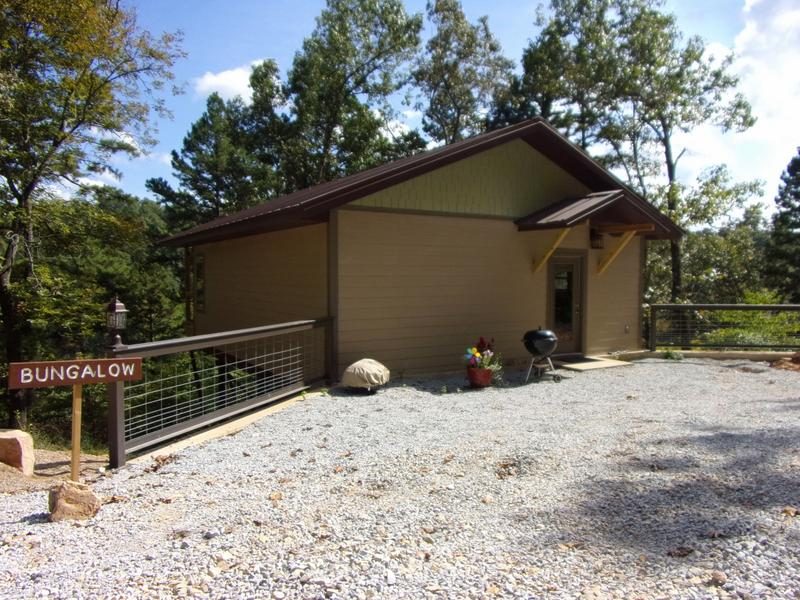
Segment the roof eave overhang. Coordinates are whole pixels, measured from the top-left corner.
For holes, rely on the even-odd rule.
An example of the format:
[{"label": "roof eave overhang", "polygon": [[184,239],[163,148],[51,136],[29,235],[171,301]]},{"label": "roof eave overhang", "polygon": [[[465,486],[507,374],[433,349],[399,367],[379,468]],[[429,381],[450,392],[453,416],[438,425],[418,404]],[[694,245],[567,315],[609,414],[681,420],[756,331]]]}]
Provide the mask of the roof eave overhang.
[{"label": "roof eave overhang", "polygon": [[170,247],[185,247],[217,242],[243,237],[323,223],[327,222],[327,215],[320,217],[315,217],[299,214],[295,211],[288,211],[284,214],[278,215],[267,215],[263,217],[250,219],[214,229],[199,231],[193,234],[190,230],[182,234],[178,234],[158,241],[159,245]]},{"label": "roof eave overhang", "polygon": [[606,200],[594,206],[589,210],[580,213],[571,218],[541,222],[536,222],[536,215],[539,211],[515,221],[519,231],[530,231],[569,228],[590,220],[592,216],[620,201],[626,202],[645,217],[646,221],[655,225],[655,230],[651,232],[642,232],[638,234],[648,239],[679,239],[684,234],[683,230],[676,225],[646,201],[637,196],[632,194],[626,190],[612,196]]},{"label": "roof eave overhang", "polygon": [[[400,160],[396,166],[388,165],[376,168],[374,173],[358,174],[343,178],[341,186],[332,181],[316,194],[301,195],[294,203],[287,198],[288,203],[270,209],[268,204],[262,212],[252,210],[238,218],[223,218],[216,226],[213,221],[174,235],[159,242],[163,245],[176,247],[202,244],[317,223],[326,222],[330,211],[351,202],[516,139],[521,139],[569,172],[590,189],[594,190],[616,188],[623,190],[624,195],[634,198],[634,202],[650,209],[651,218],[659,225],[656,234],[672,239],[679,238],[683,232],[665,216],[606,170],[587,154],[560,134],[542,118],[535,119],[488,134],[475,140],[465,140],[447,147]],[[546,226],[535,226],[528,229],[544,229],[564,227],[564,223],[553,223]],[[566,226],[576,225],[577,220]]]},{"label": "roof eave overhang", "polygon": [[[254,234],[307,224],[297,220],[296,214],[302,219],[310,217],[315,222],[326,222],[328,212],[350,202],[472,156],[521,137],[526,133],[544,124],[543,119],[537,118],[528,122],[500,130],[498,134],[476,144],[457,144],[449,152],[446,148],[435,156],[424,153],[410,157],[410,162],[404,162],[395,169],[385,169],[375,176],[355,180],[348,184],[334,188],[295,205],[214,227],[202,226],[182,232],[161,240],[158,244],[178,247]],[[266,229],[266,224],[278,219],[284,224],[280,227],[271,226]],[[221,230],[230,231],[223,234]],[[243,224],[252,221],[250,225]]]}]

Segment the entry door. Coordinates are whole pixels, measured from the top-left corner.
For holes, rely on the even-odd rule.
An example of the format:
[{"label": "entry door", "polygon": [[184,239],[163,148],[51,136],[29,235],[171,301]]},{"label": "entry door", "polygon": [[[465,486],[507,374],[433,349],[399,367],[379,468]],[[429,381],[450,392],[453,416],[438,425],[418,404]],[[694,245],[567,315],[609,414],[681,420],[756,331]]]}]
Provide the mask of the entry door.
[{"label": "entry door", "polygon": [[581,257],[555,257],[550,261],[549,270],[549,328],[554,331],[558,339],[557,354],[582,352],[582,278],[583,266]]}]

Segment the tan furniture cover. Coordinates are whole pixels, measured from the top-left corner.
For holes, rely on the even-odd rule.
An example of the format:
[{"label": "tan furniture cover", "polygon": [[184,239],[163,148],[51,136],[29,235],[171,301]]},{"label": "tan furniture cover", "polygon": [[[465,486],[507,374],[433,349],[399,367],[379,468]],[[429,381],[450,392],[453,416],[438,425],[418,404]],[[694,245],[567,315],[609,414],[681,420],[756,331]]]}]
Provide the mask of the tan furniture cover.
[{"label": "tan furniture cover", "polygon": [[345,369],[342,377],[341,384],[348,387],[361,388],[369,390],[375,387],[386,384],[389,380],[391,371],[382,364],[376,360],[365,358],[354,363]]}]

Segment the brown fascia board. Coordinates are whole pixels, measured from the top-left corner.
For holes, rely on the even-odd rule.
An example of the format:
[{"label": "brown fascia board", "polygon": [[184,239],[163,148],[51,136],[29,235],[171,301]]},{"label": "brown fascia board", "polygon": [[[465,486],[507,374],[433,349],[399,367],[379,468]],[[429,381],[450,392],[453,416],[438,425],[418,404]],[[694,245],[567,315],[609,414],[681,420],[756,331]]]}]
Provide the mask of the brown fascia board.
[{"label": "brown fascia board", "polygon": [[[593,215],[620,201],[626,202],[635,210],[641,213],[661,231],[649,233],[645,236],[649,239],[671,239],[673,235],[673,228],[668,228],[658,219],[653,218],[655,213],[661,215],[649,203],[631,196],[624,190],[610,190],[607,198],[585,210],[580,210],[562,219],[541,222],[537,222],[537,213],[547,213],[549,207],[515,221],[519,231],[529,231],[553,229],[567,227],[571,227],[588,219]],[[560,203],[561,207],[557,207],[555,211],[549,212],[557,212],[566,208],[573,203],[578,203],[586,198],[574,200],[567,200]]]},{"label": "brown fascia board", "polygon": [[625,191],[626,198],[630,200],[639,208],[646,212],[665,231],[663,235],[649,235],[648,238],[657,239],[678,239],[683,236],[684,231],[665,215],[656,209],[653,205],[598,163],[582,149],[567,139],[545,121],[541,121],[541,132],[546,134],[524,139],[529,145],[572,174],[591,189],[608,189],[619,188]]},{"label": "brown fascia board", "polygon": [[[307,224],[309,219],[315,222],[326,222],[328,211],[378,191],[432,171],[520,137],[526,132],[544,123],[539,117],[531,120],[396,161],[300,191],[229,216],[221,218],[174,235],[159,242],[164,245],[181,246],[234,237],[256,234],[289,226],[295,227]],[[282,218],[282,227],[273,227],[270,222],[280,214]],[[224,229],[225,233],[214,231]]]},{"label": "brown fascia board", "polygon": [[193,246],[239,238],[323,223],[327,222],[326,218],[317,219],[296,217],[295,215],[273,215],[270,219],[251,220],[236,222],[226,226],[213,229],[200,231],[193,234],[182,236],[178,239],[167,238],[157,243],[161,245],[175,247]]},{"label": "brown fascia board", "polygon": [[[636,194],[540,118],[535,118],[524,122],[415,155],[332,181],[308,188],[193,228],[164,239],[159,243],[170,246],[182,246],[233,238],[327,221],[329,211],[360,198],[474,155],[517,138],[522,139],[559,165],[564,166],[591,189],[619,187],[639,199]],[[655,214],[674,228],[676,226],[653,208]],[[640,199],[643,204],[650,206],[644,199]]]}]

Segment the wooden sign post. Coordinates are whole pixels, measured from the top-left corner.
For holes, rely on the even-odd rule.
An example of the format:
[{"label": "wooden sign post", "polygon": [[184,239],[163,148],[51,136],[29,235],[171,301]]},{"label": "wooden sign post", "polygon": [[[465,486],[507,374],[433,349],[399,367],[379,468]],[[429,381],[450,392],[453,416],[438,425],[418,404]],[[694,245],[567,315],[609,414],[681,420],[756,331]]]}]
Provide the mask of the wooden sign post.
[{"label": "wooden sign post", "polygon": [[82,403],[82,389],[84,384],[99,383],[110,383],[120,381],[134,381],[142,378],[142,359],[137,357],[120,359],[95,359],[64,361],[9,363],[9,378],[8,389],[15,389],[51,387],[72,385],[72,432],[71,479],[78,483],[80,474],[80,463]]},{"label": "wooden sign post", "polygon": [[82,398],[82,384],[74,384],[72,387],[72,429],[71,442],[72,446],[71,461],[71,481],[79,482],[81,445]]}]

